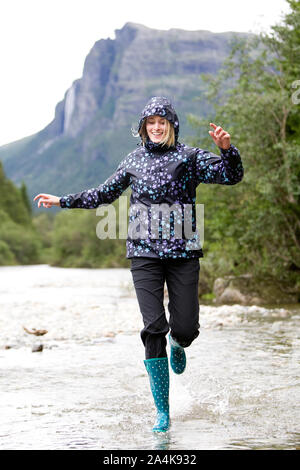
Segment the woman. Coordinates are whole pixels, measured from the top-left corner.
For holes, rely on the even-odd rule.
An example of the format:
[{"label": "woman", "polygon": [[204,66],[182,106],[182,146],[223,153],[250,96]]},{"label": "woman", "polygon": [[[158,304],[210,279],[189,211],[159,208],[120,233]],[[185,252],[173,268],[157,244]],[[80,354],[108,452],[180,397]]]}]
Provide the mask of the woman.
[{"label": "woman", "polygon": [[[211,123],[212,130],[208,132],[220,150],[220,156],[204,150],[187,146],[178,142],[179,121],[176,113],[170,101],[163,97],[153,97],[146,105],[140,117],[138,128],[138,134],[142,140],[137,149],[132,152],[123,159],[114,174],[98,187],[59,198],[48,194],[38,194],[33,200],[39,199],[38,208],[42,203],[46,209],[56,205],[62,208],[78,208],[93,209],[104,203],[113,203],[129,185],[132,189],[130,223],[126,244],[127,248],[127,258],[131,258],[131,271],[139,305],[143,317],[144,327],[141,332],[141,338],[145,347],[145,366],[149,376],[151,389],[157,411],[157,418],[152,431],[164,432],[168,430],[170,425],[169,410],[169,371],[166,347],[166,335],[170,329],[169,339],[170,347],[170,366],[177,375],[183,373],[186,366],[185,350],[199,334],[199,316],[198,285],[200,265],[199,258],[203,256],[195,220],[195,211],[196,189],[199,183],[213,183],[233,185],[241,181],[243,177],[243,168],[239,152],[230,142],[230,135],[221,127]],[[169,298],[168,309],[170,315],[168,324],[163,303],[165,281],[167,285]],[[188,220],[192,222],[192,235],[187,237],[187,223],[180,237],[177,230]],[[171,207],[169,222],[164,219],[164,210]],[[190,214],[179,209],[191,208]],[[159,230],[153,234],[153,225]],[[170,230],[165,237],[165,229]]]}]

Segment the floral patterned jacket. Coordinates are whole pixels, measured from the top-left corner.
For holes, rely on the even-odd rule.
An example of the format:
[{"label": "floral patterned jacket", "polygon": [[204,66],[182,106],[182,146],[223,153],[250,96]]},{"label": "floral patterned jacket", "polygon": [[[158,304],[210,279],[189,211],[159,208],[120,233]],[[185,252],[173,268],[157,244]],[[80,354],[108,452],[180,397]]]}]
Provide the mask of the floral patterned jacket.
[{"label": "floral patterned jacket", "polygon": [[170,101],[163,97],[154,97],[147,104],[140,115],[139,130],[146,116],[157,115],[165,117],[173,124],[175,132],[175,146],[169,148],[153,143],[149,138],[145,145],[141,144],[121,161],[113,175],[97,187],[74,194],[67,195],[60,198],[60,208],[72,208],[93,209],[103,204],[109,204],[116,200],[130,185],[131,188],[129,224],[128,234],[126,242],[127,258],[139,257],[170,258],[198,258],[203,256],[197,221],[196,206],[196,188],[200,183],[234,185],[242,180],[244,172],[240,155],[238,149],[232,144],[228,150],[220,149],[220,156],[202,149],[187,146],[178,142],[179,122],[177,115]]}]

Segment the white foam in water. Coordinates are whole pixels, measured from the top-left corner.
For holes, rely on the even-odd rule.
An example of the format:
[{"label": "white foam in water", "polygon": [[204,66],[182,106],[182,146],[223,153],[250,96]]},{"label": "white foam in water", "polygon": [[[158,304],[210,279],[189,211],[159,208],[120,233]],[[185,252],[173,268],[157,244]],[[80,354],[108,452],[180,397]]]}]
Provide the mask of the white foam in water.
[{"label": "white foam in water", "polygon": [[182,418],[187,415],[191,412],[194,404],[194,400],[191,394],[188,389],[184,384],[184,376],[177,376],[171,372],[172,376],[170,376],[170,408],[172,417],[177,418]]}]

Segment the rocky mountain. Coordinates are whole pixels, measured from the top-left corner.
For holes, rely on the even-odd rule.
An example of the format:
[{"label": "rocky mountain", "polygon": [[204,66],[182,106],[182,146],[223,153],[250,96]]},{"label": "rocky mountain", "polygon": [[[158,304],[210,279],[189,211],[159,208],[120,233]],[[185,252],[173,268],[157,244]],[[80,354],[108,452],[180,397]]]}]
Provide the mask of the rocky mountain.
[{"label": "rocky mountain", "polygon": [[160,95],[166,96],[172,100],[178,112],[181,128],[180,133],[181,141],[192,132],[187,123],[187,112],[201,116],[207,112],[204,101],[201,97],[203,90],[203,84],[200,73],[216,73],[222,64],[230,49],[232,38],[245,36],[245,33],[212,33],[208,31],[188,31],[173,29],[167,31],[157,30],[133,23],[126,23],[123,28],[115,31],[115,39],[102,39],[96,42],[86,58],[82,77],[74,82],[66,92],[63,100],[57,104],[53,121],[38,133],[7,145],[0,147],[0,155],[6,175],[17,184],[26,183],[29,197],[41,192],[63,195],[99,185],[112,173],[122,158],[137,145],[138,140],[131,135],[131,127],[137,124],[139,113],[151,96]]}]

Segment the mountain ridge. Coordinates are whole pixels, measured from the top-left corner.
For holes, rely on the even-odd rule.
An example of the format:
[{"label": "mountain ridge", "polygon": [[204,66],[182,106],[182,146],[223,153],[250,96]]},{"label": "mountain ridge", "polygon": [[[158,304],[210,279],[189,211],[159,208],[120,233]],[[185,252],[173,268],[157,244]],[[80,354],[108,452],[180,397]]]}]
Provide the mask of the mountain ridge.
[{"label": "mountain ridge", "polygon": [[56,104],[54,119],[39,132],[0,147],[0,155],[6,174],[17,184],[25,181],[30,197],[40,192],[62,195],[98,185],[108,177],[123,157],[133,149],[137,142],[131,135],[130,129],[138,120],[138,116],[145,104],[151,96],[160,95],[167,96],[173,103],[178,112],[181,126],[181,141],[191,132],[186,117],[187,113],[206,115],[208,110],[205,100],[201,98],[205,86],[200,78],[201,73],[217,73],[230,50],[232,40],[250,35],[246,33],[213,33],[209,31],[187,31],[174,28],[167,30],[159,30],[135,23],[129,22],[115,32],[115,39],[98,39],[85,57],[82,78],[74,80],[61,101]]}]

